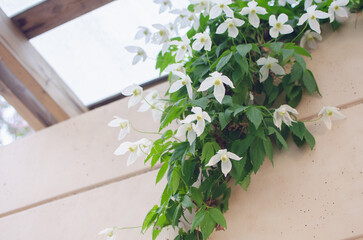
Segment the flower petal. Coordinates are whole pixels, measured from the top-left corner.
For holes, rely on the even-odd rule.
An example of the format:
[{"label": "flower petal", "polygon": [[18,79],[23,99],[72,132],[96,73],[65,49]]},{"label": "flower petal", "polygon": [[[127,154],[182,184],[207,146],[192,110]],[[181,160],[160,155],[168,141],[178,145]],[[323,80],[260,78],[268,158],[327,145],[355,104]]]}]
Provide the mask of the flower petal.
[{"label": "flower petal", "polygon": [[241,157],[240,157],[237,155],[231,152],[227,152],[227,156],[231,159],[236,160],[240,160],[243,158]]},{"label": "flower petal", "polygon": [[217,101],[222,104],[222,101],[225,95],[225,88],[223,84],[219,84],[221,85],[215,85],[214,88],[214,95]]},{"label": "flower petal", "polygon": [[288,16],[285,14],[283,13],[279,15],[277,21],[281,23],[282,24],[283,24],[288,21]]},{"label": "flower petal", "polygon": [[227,175],[231,170],[232,168],[232,164],[230,160],[228,158],[228,160],[221,163],[222,172],[226,177]]},{"label": "flower petal", "polygon": [[285,75],[285,71],[284,70],[280,65],[276,63],[272,63],[271,66],[271,71],[278,75]]},{"label": "flower petal", "polygon": [[195,140],[196,139],[196,135],[195,131],[188,131],[187,136],[188,141],[190,144],[191,146],[192,144]]},{"label": "flower petal", "polygon": [[179,81],[174,82],[169,89],[169,93],[173,93],[177,91],[182,87],[185,85],[182,84],[182,80],[177,80]]},{"label": "flower petal", "polygon": [[216,31],[217,34],[222,34],[223,33],[227,30],[228,24],[229,23],[223,22],[225,23],[220,24]]},{"label": "flower petal", "polygon": [[212,166],[218,163],[221,159],[221,154],[218,154],[217,152],[217,154],[211,157],[208,163],[208,164],[205,165],[207,166]]},{"label": "flower petal", "polygon": [[256,28],[258,28],[260,23],[260,19],[258,18],[257,14],[253,13],[255,14],[250,13],[249,16],[249,21],[252,26]]},{"label": "flower petal", "polygon": [[205,91],[211,87],[213,86],[214,79],[212,78],[214,77],[209,77],[205,79],[201,84],[198,90],[197,90],[198,92]]}]

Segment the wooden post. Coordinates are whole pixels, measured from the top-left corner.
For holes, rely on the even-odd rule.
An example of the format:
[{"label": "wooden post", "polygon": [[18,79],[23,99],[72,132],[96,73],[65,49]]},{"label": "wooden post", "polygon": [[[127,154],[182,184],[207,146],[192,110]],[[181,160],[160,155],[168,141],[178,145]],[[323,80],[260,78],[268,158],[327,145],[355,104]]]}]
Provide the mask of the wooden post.
[{"label": "wooden post", "polygon": [[[19,80],[20,82],[35,98],[42,107],[48,111],[47,123],[42,123],[47,125],[52,124],[53,118],[57,122],[65,120],[70,117],[75,116],[86,111],[87,109],[49,65],[29,42],[26,38],[6,15],[0,9],[0,56],[2,64],[8,69],[15,79]],[[7,71],[0,71],[0,79],[4,80],[8,78],[2,74]]]},{"label": "wooden post", "polygon": [[29,39],[39,35],[60,25],[93,10],[113,1],[114,0],[47,0],[13,17],[12,19],[14,22],[25,35]]}]

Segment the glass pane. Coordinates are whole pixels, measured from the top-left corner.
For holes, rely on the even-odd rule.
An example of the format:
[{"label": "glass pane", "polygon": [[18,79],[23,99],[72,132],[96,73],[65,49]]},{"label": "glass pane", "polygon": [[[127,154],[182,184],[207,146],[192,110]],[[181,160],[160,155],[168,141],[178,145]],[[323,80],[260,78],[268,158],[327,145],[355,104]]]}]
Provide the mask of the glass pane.
[{"label": "glass pane", "polygon": [[[31,40],[31,42],[56,71],[60,76],[86,105],[90,104],[120,92],[123,88],[132,83],[143,83],[158,77],[159,73],[155,69],[155,59],[161,47],[153,44],[145,45],[144,39],[133,40],[139,26],[145,26],[154,31],[150,25],[157,23],[167,24],[174,21],[176,15],[168,13],[158,14],[159,6],[150,0],[124,0],[113,2],[58,27]],[[124,50],[127,45],[135,45],[143,47],[150,58],[145,61],[133,66],[131,65],[134,55]],[[186,7],[189,1],[183,0],[173,1],[174,6],[179,8]]]},{"label": "glass pane", "polygon": [[4,98],[0,95],[0,145],[6,145],[33,132],[33,131],[26,121],[22,118],[12,106],[8,104]]},{"label": "glass pane", "polygon": [[11,17],[27,9],[44,1],[46,0],[0,0],[0,6],[7,16]]}]

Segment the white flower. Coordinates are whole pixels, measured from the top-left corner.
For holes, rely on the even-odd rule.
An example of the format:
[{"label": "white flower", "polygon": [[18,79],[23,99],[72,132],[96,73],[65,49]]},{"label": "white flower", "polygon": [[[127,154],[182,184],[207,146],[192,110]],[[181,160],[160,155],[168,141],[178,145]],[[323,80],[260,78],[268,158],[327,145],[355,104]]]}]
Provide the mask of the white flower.
[{"label": "white flower", "polygon": [[330,22],[333,22],[335,18],[335,14],[337,17],[344,18],[348,18],[348,10],[345,6],[349,3],[349,0],[334,0],[329,7],[328,12],[330,15]]},{"label": "white flower", "polygon": [[152,146],[153,142],[150,140],[146,138],[143,138],[137,142],[138,145],[142,153],[145,153],[143,154],[148,155],[150,153]]},{"label": "white flower", "polygon": [[217,34],[221,34],[225,32],[228,28],[228,35],[233,38],[237,37],[238,33],[238,31],[237,27],[238,27],[242,26],[245,22],[243,20],[235,18],[228,18],[221,24],[219,26],[216,31]]},{"label": "white flower", "polygon": [[277,38],[279,34],[288,34],[292,32],[293,32],[293,28],[289,25],[284,23],[288,21],[288,16],[285,14],[283,13],[279,15],[277,19],[275,15],[270,15],[269,20],[269,25],[272,27],[269,32],[271,37],[273,38]]},{"label": "white flower", "polygon": [[326,126],[329,130],[332,128],[332,124],[331,117],[334,117],[339,119],[343,119],[346,117],[341,113],[339,112],[339,108],[328,106],[326,106],[322,108],[318,115],[322,115],[322,118]]},{"label": "white flower", "polygon": [[145,99],[141,101],[141,105],[139,109],[138,108],[138,112],[144,112],[150,109],[154,103],[155,103],[160,99],[160,95],[158,91],[156,90],[150,90],[148,94],[149,95],[146,95]]},{"label": "white flower", "polygon": [[153,104],[151,108],[152,114],[152,115],[154,122],[159,123],[160,123],[161,118],[164,110],[166,109],[168,105],[167,102],[163,101],[157,101],[157,102]]},{"label": "white flower", "polygon": [[244,7],[240,13],[242,15],[246,15],[248,14],[249,21],[250,23],[253,27],[258,28],[260,23],[260,20],[257,14],[261,14],[262,15],[267,14],[267,12],[265,9],[265,8],[257,6],[257,2],[253,1],[252,1],[248,3],[248,7]]},{"label": "white flower", "polygon": [[206,51],[210,51],[211,49],[212,42],[210,37],[208,33],[206,32],[202,32],[204,33],[198,33],[192,38],[195,39],[195,40],[192,45],[192,48],[197,51],[200,51],[204,46],[204,48]]},{"label": "white flower", "polygon": [[304,47],[306,43],[310,49],[316,49],[316,43],[315,39],[316,39],[320,41],[322,40],[322,36],[319,34],[310,30],[307,30],[302,37],[300,42],[300,46],[303,47]]},{"label": "white flower", "polygon": [[151,32],[150,31],[147,27],[139,26],[140,29],[139,30],[136,34],[135,37],[135,39],[140,39],[144,37],[145,37],[145,43],[147,44],[150,40],[151,36]]},{"label": "white flower", "polygon": [[[170,23],[166,25],[166,27],[171,35],[176,35],[180,34],[178,32],[178,28],[177,24],[173,23],[170,22]],[[175,34],[172,34],[173,33]]]},{"label": "white flower", "polygon": [[122,140],[129,132],[130,134],[130,122],[128,120],[114,116],[115,119],[111,120],[108,125],[110,127],[120,127],[121,129],[118,136],[118,140]]},{"label": "white flower", "polygon": [[115,240],[116,238],[115,232],[117,229],[117,227],[113,227],[111,228],[107,228],[99,232],[98,235],[105,235],[107,236],[107,240]]},{"label": "white flower", "polygon": [[175,136],[178,137],[184,137],[187,133],[187,139],[191,146],[194,141],[195,141],[197,134],[195,130],[196,126],[194,123],[187,123],[183,124],[179,127]]},{"label": "white flower", "polygon": [[293,5],[297,3],[299,1],[295,0],[279,0],[278,3],[280,6],[285,6],[286,4],[287,1],[290,5]]},{"label": "white flower", "polygon": [[179,24],[181,29],[185,28],[189,26],[191,22],[189,21],[188,17],[190,13],[190,11],[189,10],[184,8],[185,9],[175,9],[171,11],[170,12],[170,13],[179,15],[175,18],[175,24]]},{"label": "white flower", "polygon": [[168,29],[164,26],[160,24],[153,24],[152,26],[157,29],[158,29],[158,31],[154,33],[152,38],[152,42],[156,44],[162,44],[169,40],[169,33]]},{"label": "white flower", "polygon": [[140,147],[143,143],[143,139],[136,142],[128,142],[128,141],[123,143],[115,150],[114,154],[118,156],[119,155],[123,155],[129,152],[129,156],[127,162],[127,166],[129,166],[135,162],[137,158],[143,154],[142,148]]},{"label": "white flower", "polygon": [[199,89],[197,90],[198,92],[203,91],[205,91],[213,86],[214,86],[214,95],[216,99],[219,103],[222,103],[222,101],[225,95],[225,88],[223,84],[223,83],[226,84],[232,88],[234,88],[234,86],[231,80],[226,76],[222,75],[223,74],[216,71],[210,74],[211,77],[206,78],[201,84]]},{"label": "white flower", "polygon": [[192,107],[191,111],[195,114],[193,114],[188,115],[183,121],[182,119],[181,123],[190,123],[196,120],[197,120],[197,123],[194,129],[194,130],[197,134],[197,136],[199,136],[204,132],[205,124],[205,120],[206,120],[211,123],[211,119],[207,112],[203,111],[202,110],[200,107]]},{"label": "white flower", "polygon": [[135,46],[126,46],[125,48],[128,52],[135,53],[136,53],[136,55],[133,60],[132,64],[134,65],[138,63],[142,58],[144,62],[145,61],[147,57],[146,53],[145,52],[142,48]]},{"label": "white flower", "polygon": [[294,114],[298,114],[298,112],[293,108],[288,105],[284,104],[285,105],[281,105],[278,109],[275,110],[273,117],[274,124],[281,130],[281,125],[283,121],[287,126],[291,126],[292,124],[292,122],[296,122],[291,117],[289,113],[290,112]]},{"label": "white flower", "polygon": [[263,57],[257,60],[257,64],[259,65],[263,65],[260,70],[261,75],[260,78],[260,82],[261,82],[265,81],[268,77],[269,73],[269,70],[278,75],[285,75],[285,72],[283,68],[278,64],[278,60],[269,56],[267,58]]},{"label": "white flower", "polygon": [[136,84],[132,84],[121,91],[122,94],[126,96],[131,96],[128,102],[128,108],[134,106],[141,101],[142,97],[143,90],[140,86]]},{"label": "white flower", "polygon": [[181,61],[184,57],[186,52],[188,51],[188,53],[192,58],[192,50],[190,46],[190,41],[189,39],[186,35],[182,37],[182,41],[174,41],[170,44],[172,45],[174,44],[179,46],[179,48],[177,52],[175,57],[175,61],[177,62]]},{"label": "white flower", "polygon": [[168,9],[167,8],[171,9],[172,5],[170,1],[171,0],[154,0],[154,3],[159,4],[161,5],[159,10],[159,14],[164,12]]},{"label": "white flower", "polygon": [[176,64],[171,64],[167,66],[169,67],[166,67],[164,71],[167,72],[171,72],[176,71],[184,73],[186,72],[186,69],[184,67],[184,63],[174,63]]},{"label": "white flower", "polygon": [[162,54],[163,56],[168,50],[171,42],[167,41],[165,41],[162,46],[162,52],[161,50]]},{"label": "white flower", "polygon": [[[313,2],[313,0],[309,0],[305,0],[304,4],[304,8],[305,10],[311,6]],[[321,3],[321,0],[314,0],[316,3]]]},{"label": "white flower", "polygon": [[301,25],[308,20],[308,21],[310,28],[320,34],[321,32],[319,23],[317,19],[321,19],[328,18],[330,15],[326,13],[319,10],[316,10],[317,6],[318,5],[313,5],[306,9],[306,12],[308,13],[305,13],[301,16],[297,25]]},{"label": "white flower", "polygon": [[210,13],[210,19],[213,19],[221,15],[223,10],[227,17],[233,17],[234,15],[233,10],[227,5],[232,4],[232,1],[230,0],[214,0],[214,1],[216,4],[211,8]]},{"label": "white flower", "polygon": [[181,72],[174,71],[173,74],[179,77],[180,79],[173,83],[169,89],[169,93],[173,93],[177,91],[185,85],[188,93],[189,98],[192,99],[193,93],[192,87],[191,85],[192,81],[189,76]]},{"label": "white flower", "polygon": [[200,12],[204,11],[205,15],[203,16],[206,16],[206,14],[209,14],[211,5],[211,2],[208,0],[190,0],[191,4],[194,4],[194,12],[196,13],[200,13]]},{"label": "white flower", "polygon": [[238,161],[242,159],[242,158],[231,152],[228,152],[227,149],[221,149],[212,157],[211,158],[206,166],[212,166],[216,164],[220,161],[221,161],[221,166],[222,172],[226,177],[229,172],[230,172],[232,168],[232,164],[230,160],[231,159],[236,160]]}]

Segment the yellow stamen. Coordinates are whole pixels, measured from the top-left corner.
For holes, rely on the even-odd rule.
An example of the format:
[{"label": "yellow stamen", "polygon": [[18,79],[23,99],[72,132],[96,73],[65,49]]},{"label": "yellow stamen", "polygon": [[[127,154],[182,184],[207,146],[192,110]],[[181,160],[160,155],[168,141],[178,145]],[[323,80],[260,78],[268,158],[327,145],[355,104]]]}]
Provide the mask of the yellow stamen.
[{"label": "yellow stamen", "polygon": [[281,117],[286,114],[286,111],[282,111],[278,113]]},{"label": "yellow stamen", "polygon": [[186,129],[187,129],[188,133],[189,132],[193,130],[191,123],[190,125],[188,125]]},{"label": "yellow stamen", "polygon": [[256,10],[254,9],[253,9],[249,12],[252,14],[256,14]]},{"label": "yellow stamen", "polygon": [[130,152],[136,152],[137,148],[137,146],[135,145],[133,145],[128,148]]},{"label": "yellow stamen", "polygon": [[202,114],[197,114],[197,118],[196,116],[197,121],[201,121],[203,118]]},{"label": "yellow stamen", "polygon": [[215,79],[214,84],[215,86],[220,85],[222,84],[222,80],[221,82],[220,78],[216,78],[218,79]]},{"label": "yellow stamen", "polygon": [[140,95],[141,93],[140,89],[134,89],[133,91],[133,95],[136,96]]},{"label": "yellow stamen", "polygon": [[277,29],[281,29],[282,25],[280,22],[276,23],[275,29],[276,28]]},{"label": "yellow stamen", "polygon": [[230,22],[228,25],[229,28],[233,28],[234,26],[233,22]]},{"label": "yellow stamen", "polygon": [[227,155],[228,154],[223,154],[221,157],[221,161],[223,162],[225,162],[229,159]]},{"label": "yellow stamen", "polygon": [[313,15],[309,18],[312,20],[315,20],[316,19],[315,15]]},{"label": "yellow stamen", "polygon": [[120,125],[121,129],[123,129],[127,127],[127,122],[122,122]]},{"label": "yellow stamen", "polygon": [[268,69],[272,68],[272,64],[270,63],[269,62],[266,66],[268,67],[266,68],[270,68]]},{"label": "yellow stamen", "polygon": [[200,40],[201,43],[203,43],[207,40],[203,37],[201,37]]},{"label": "yellow stamen", "polygon": [[328,116],[332,116],[333,114],[333,112],[332,111],[328,111],[327,114]]}]

